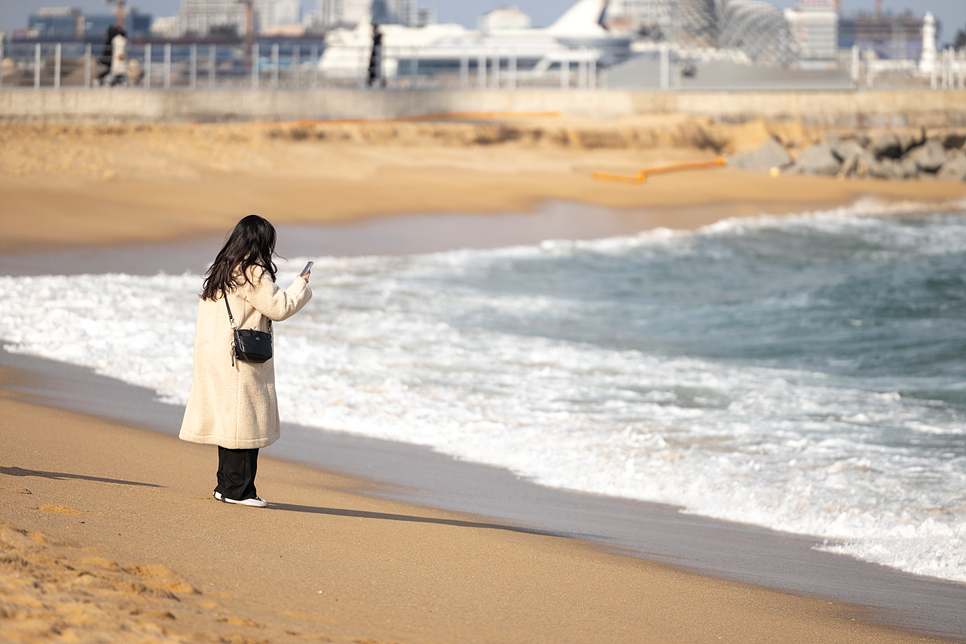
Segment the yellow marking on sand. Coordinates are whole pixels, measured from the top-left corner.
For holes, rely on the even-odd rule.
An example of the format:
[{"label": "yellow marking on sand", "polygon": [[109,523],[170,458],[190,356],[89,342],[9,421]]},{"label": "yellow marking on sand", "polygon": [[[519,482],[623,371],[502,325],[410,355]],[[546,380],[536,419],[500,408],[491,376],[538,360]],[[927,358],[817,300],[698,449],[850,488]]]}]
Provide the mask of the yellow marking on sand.
[{"label": "yellow marking on sand", "polygon": [[707,169],[726,165],[726,160],[722,157],[717,157],[714,161],[691,162],[680,163],[644,169],[632,176],[622,175],[600,172],[596,172],[592,173],[593,178],[606,181],[630,183],[644,183],[649,176],[673,172],[698,169]]},{"label": "yellow marking on sand", "polygon": [[72,508],[60,505],[45,504],[37,508],[42,511],[70,515],[74,515],[83,514],[83,512]]}]

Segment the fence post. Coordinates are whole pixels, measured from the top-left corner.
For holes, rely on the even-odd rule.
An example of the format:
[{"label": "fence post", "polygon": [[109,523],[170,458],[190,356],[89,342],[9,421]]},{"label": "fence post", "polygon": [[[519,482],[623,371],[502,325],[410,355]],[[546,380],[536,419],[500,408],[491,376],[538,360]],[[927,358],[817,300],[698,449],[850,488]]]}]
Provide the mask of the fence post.
[{"label": "fence post", "polygon": [[959,81],[958,86],[960,90],[966,89],[966,48],[964,48],[960,51],[959,60]]},{"label": "fence post", "polygon": [[[91,85],[91,60],[92,48],[91,43],[87,43],[85,47],[84,66],[84,88],[89,89]],[[2,55],[0,55],[0,60],[2,60]]]},{"label": "fence post", "polygon": [[866,85],[871,90],[874,86],[874,81],[875,67],[874,63],[875,57],[875,53],[873,49],[865,49],[866,69]]},{"label": "fence post", "polygon": [[217,46],[212,44],[213,45],[209,45],[208,60],[208,87],[212,89],[215,85],[216,79],[217,50]]},{"label": "fence post", "polygon": [[410,89],[416,89],[418,85],[419,62],[418,57],[419,51],[416,47],[412,49],[410,71],[411,78]]},{"label": "fence post", "polygon": [[292,64],[294,68],[294,89],[300,89],[300,70],[301,64],[300,60],[301,54],[301,45],[299,44],[294,46],[292,57]]},{"label": "fence post", "polygon": [[272,72],[272,89],[277,90],[279,86],[279,43],[274,43],[271,50]]},{"label": "fence post", "polygon": [[189,84],[191,89],[196,89],[197,83],[197,44],[193,43],[190,47],[189,54]]},{"label": "fence post", "polygon": [[312,66],[313,70],[311,83],[311,87],[313,90],[317,88],[318,71],[319,63],[318,45],[313,45],[311,51]]},{"label": "fence post", "polygon": [[517,86],[517,57],[515,51],[511,51],[509,61],[508,59],[509,87],[511,90],[515,90]]},{"label": "fence post", "polygon": [[851,84],[853,88],[858,88],[860,80],[860,57],[858,45],[853,45],[851,52],[851,63],[850,74]]},{"label": "fence post", "polygon": [[589,67],[590,77],[589,81],[591,89],[597,89],[597,67],[598,59],[595,54],[589,62]]},{"label": "fence post", "polygon": [[171,67],[172,47],[170,43],[166,43],[164,50],[164,82],[163,84],[165,89],[169,89],[171,86]]},{"label": "fence post", "polygon": [[478,79],[478,89],[486,89],[486,69],[488,57],[485,53],[478,56],[478,71],[477,75]]},{"label": "fence post", "polygon": [[146,89],[150,89],[152,76],[152,45],[148,42],[145,46],[144,59],[144,79],[143,84]]},{"label": "fence post", "polygon": [[62,45],[58,42],[55,46],[55,60],[54,83],[55,90],[60,88],[61,62]]},{"label": "fence post", "polygon": [[40,87],[41,77],[41,46],[39,42],[35,46],[34,80],[34,86],[36,90]]},{"label": "fence post", "polygon": [[938,79],[937,73],[940,62],[938,56],[934,56],[933,61],[932,67],[930,73],[930,88],[934,90],[937,89],[938,83],[937,79]]},{"label": "fence post", "polygon": [[570,58],[570,50],[568,49],[561,54],[560,69],[561,77],[560,84],[561,90],[569,90]]},{"label": "fence post", "polygon": [[667,91],[670,87],[670,69],[669,50],[667,44],[662,44],[660,48],[660,88]]},{"label": "fence post", "polygon": [[953,89],[953,51],[951,47],[948,47],[945,52],[944,61],[944,69],[946,78],[945,89]]},{"label": "fence post", "polygon": [[464,53],[462,53],[460,61],[460,89],[467,89],[469,82],[469,63],[468,56]]},{"label": "fence post", "polygon": [[251,56],[252,64],[252,79],[251,77],[252,85],[252,89],[257,89],[259,85],[259,46],[256,42],[252,47],[252,58]]}]

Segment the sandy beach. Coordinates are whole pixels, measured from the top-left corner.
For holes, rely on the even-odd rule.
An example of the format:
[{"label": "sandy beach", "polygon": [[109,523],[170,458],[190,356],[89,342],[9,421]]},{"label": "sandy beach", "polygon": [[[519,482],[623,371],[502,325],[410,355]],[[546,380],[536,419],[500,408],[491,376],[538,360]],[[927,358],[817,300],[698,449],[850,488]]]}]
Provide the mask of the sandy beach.
[{"label": "sandy beach", "polygon": [[[926,642],[933,638],[880,625],[865,607],[727,581],[612,552],[559,530],[544,530],[478,513],[436,509],[431,502],[407,503],[378,477],[355,477],[266,456],[259,470],[259,491],[271,504],[267,511],[228,506],[210,498],[216,452],[149,429],[151,422],[121,422],[122,406],[74,412],[28,391],[35,386],[66,398],[79,394],[56,377],[7,364],[0,371],[0,637],[6,641],[283,642]],[[643,167],[704,159],[755,146],[770,132],[806,138],[821,134],[790,123],[722,126],[678,116],[607,125],[548,117],[513,122],[514,136],[500,123],[281,124],[93,127],[0,126],[0,251],[8,258],[37,256],[46,272],[70,271],[79,251],[95,247],[136,271],[137,245],[217,239],[244,213],[257,212],[284,226],[339,224],[401,214],[430,216],[419,231],[442,247],[461,243],[443,228],[433,229],[432,216],[456,213],[519,213],[555,202],[582,204],[570,223],[599,207],[637,213],[616,228],[693,228],[730,216],[804,211],[850,204],[860,198],[941,203],[966,198],[966,185],[931,181],[892,182],[761,175],[726,167],[669,174],[635,186],[592,180],[592,170],[633,173]],[[376,228],[367,243],[408,247],[397,229]],[[593,144],[616,129],[635,145]]]},{"label": "sandy beach", "polygon": [[59,245],[108,244],[173,240],[206,234],[223,234],[243,213],[258,212],[278,224],[333,223],[397,214],[524,212],[548,201],[565,201],[617,209],[650,210],[650,227],[693,228],[730,216],[793,212],[839,206],[869,195],[883,200],[946,201],[966,197],[966,183],[929,181],[837,180],[823,177],[781,176],[776,178],[729,167],[671,173],[640,184],[612,183],[591,178],[594,171],[633,175],[643,168],[711,159],[756,147],[773,135],[801,149],[824,134],[794,122],[753,121],[739,125],[717,124],[683,115],[642,117],[601,123],[567,116],[497,122],[171,125],[167,126],[0,126],[1,252],[15,252]]}]

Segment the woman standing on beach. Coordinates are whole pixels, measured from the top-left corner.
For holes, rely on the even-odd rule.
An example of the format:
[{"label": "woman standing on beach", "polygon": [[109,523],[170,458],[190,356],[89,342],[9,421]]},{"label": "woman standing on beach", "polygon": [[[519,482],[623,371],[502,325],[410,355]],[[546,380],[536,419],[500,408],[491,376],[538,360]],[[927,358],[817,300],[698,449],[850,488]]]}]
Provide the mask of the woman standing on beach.
[{"label": "woman standing on beach", "polygon": [[235,359],[233,355],[233,331],[229,316],[229,306],[238,328],[271,332],[271,321],[283,321],[298,312],[313,296],[308,283],[310,273],[299,277],[283,292],[275,283],[277,270],[273,260],[277,233],[269,221],[256,215],[249,215],[238,222],[207,273],[199,305],[193,359],[193,380],[180,435],[181,440],[218,446],[219,463],[214,498],[225,502],[263,508],[268,504],[256,495],[255,480],[258,450],[275,442],[281,433],[276,396],[273,358],[258,364]]}]

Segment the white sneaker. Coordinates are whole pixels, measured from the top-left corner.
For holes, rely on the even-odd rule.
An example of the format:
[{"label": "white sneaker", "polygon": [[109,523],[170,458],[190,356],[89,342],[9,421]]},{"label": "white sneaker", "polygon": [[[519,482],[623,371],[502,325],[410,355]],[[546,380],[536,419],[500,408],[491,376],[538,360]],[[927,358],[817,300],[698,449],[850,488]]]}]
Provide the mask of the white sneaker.
[{"label": "white sneaker", "polygon": [[224,497],[221,500],[226,503],[244,505],[252,507],[258,507],[263,508],[268,506],[266,501],[256,496],[254,497],[242,500],[235,500]]},{"label": "white sneaker", "polygon": [[222,494],[216,491],[213,491],[213,496],[215,500],[222,501],[223,499]]}]

